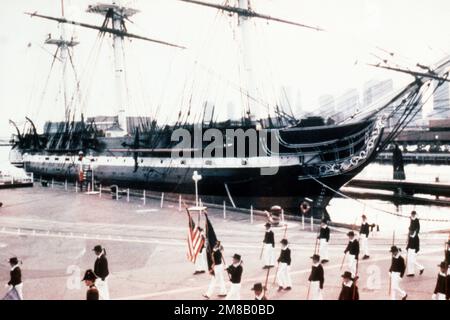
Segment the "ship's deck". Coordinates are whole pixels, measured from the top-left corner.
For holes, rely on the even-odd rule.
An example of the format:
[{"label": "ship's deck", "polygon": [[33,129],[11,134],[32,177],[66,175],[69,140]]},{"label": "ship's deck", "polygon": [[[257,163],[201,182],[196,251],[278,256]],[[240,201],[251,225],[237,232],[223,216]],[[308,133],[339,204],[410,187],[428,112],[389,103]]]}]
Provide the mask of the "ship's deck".
[{"label": "ship's deck", "polygon": [[[101,197],[59,189],[36,187],[24,189],[0,190],[0,200],[5,204],[0,210],[0,261],[6,261],[9,257],[17,255],[23,262],[24,295],[26,299],[85,299],[85,286],[80,281],[80,274],[88,268],[92,268],[95,258],[91,250],[97,243],[106,247],[111,273],[109,282],[112,299],[202,299],[202,294],[207,288],[210,278],[206,274],[193,276],[194,267],[186,258],[187,217],[185,211],[178,212],[178,204],[167,202],[160,209],[160,201],[148,199],[145,207],[140,199],[133,199],[128,203],[123,199],[115,202],[108,193]],[[264,281],[266,274],[259,259],[264,230],[262,217],[256,216],[252,225],[248,214],[228,211],[224,220],[222,210],[210,209],[209,215],[218,236],[224,245],[226,262],[230,264],[233,253],[241,253],[244,263],[243,283],[241,293],[242,299],[252,299],[251,288],[254,282]],[[299,222],[289,222],[287,236],[291,243],[292,257],[291,275],[293,282],[293,291],[276,293],[277,285],[272,285],[274,269],[269,276],[269,299],[306,299],[308,287],[308,278],[316,234],[307,229],[303,231]],[[361,261],[359,265],[361,299],[387,299],[391,237],[378,234],[370,241],[372,252],[370,260]],[[419,259],[426,267],[424,275],[403,279],[402,286],[412,299],[430,299],[434,289],[437,272],[437,265],[442,259],[446,234],[422,234]],[[340,268],[346,241],[345,230],[332,228],[330,262],[325,267],[325,282],[324,295],[326,299],[337,299],[341,285]],[[372,271],[381,277],[380,288],[370,288],[369,275]],[[0,263],[0,282],[6,282],[9,276],[9,269],[6,263]],[[284,228],[275,228],[277,252]],[[400,235],[398,243],[403,249],[406,236]]]}]

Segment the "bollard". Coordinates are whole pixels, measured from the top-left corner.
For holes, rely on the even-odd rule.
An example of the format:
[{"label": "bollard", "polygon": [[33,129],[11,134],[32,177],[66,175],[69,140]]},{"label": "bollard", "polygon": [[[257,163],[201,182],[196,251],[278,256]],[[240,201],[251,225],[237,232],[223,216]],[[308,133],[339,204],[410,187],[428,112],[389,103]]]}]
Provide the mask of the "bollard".
[{"label": "bollard", "polygon": [[91,184],[89,181],[87,190],[88,194],[91,190]]},{"label": "bollard", "polygon": [[116,201],[120,200],[119,199],[119,190],[117,185],[116,190]]},{"label": "bollard", "polygon": [[311,225],[311,231],[313,231],[313,215],[311,215],[310,223]]},{"label": "bollard", "polygon": [[31,172],[31,182],[34,183],[34,174],[35,173]]},{"label": "bollard", "polygon": [[182,199],[180,194],[179,197],[179,202],[178,211],[181,211],[181,207]]},{"label": "bollard", "polygon": [[147,191],[143,190],[143,203],[144,207],[146,204],[146,192]]},{"label": "bollard", "polygon": [[130,191],[128,187],[127,190],[127,202],[130,202]]},{"label": "bollard", "polygon": [[51,186],[52,190],[54,187],[54,180],[52,177]]},{"label": "bollard", "polygon": [[67,190],[67,179],[65,179],[65,181],[64,186],[66,192]]},{"label": "bollard", "polygon": [[250,211],[250,221],[252,225],[253,223],[253,206],[251,206]]},{"label": "bollard", "polygon": [[75,192],[78,193],[78,182],[76,179],[75,184]]},{"label": "bollard", "polygon": [[99,198],[103,197],[102,196],[102,186],[100,183],[99,188]]},{"label": "bollard", "polygon": [[227,202],[223,201],[223,218],[226,219],[226,203]]},{"label": "bollard", "polygon": [[160,208],[163,208],[164,196],[164,192],[162,192],[161,197]]},{"label": "bollard", "polygon": [[281,218],[283,224],[285,220],[284,219],[284,209],[282,209],[281,212]]},{"label": "bollard", "polygon": [[304,216],[302,213],[302,230],[306,229],[305,228],[305,223]]},{"label": "bollard", "polygon": [[200,197],[199,202],[200,207],[203,207],[203,204],[201,199]]}]

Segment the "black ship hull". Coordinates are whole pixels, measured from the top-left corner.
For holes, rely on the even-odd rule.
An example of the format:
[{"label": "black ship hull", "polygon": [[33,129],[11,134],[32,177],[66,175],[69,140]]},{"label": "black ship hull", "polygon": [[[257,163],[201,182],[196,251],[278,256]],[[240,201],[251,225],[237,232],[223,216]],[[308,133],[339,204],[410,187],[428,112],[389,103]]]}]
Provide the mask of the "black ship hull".
[{"label": "black ship hull", "polygon": [[[351,125],[280,129],[268,131],[269,139],[273,139],[278,144],[277,148],[265,140],[264,147],[270,152],[261,157],[253,157],[247,154],[230,158],[222,157],[205,158],[196,156],[195,152],[186,152],[193,157],[175,159],[169,151],[177,147],[168,143],[169,139],[160,139],[160,145],[151,147],[133,144],[133,137],[123,138],[99,138],[96,142],[104,148],[100,150],[85,150],[83,156],[79,157],[76,151],[56,151],[49,148],[41,150],[25,150],[19,147],[14,148],[11,162],[23,163],[25,170],[32,172],[38,177],[74,181],[79,179],[80,170],[87,170],[93,173],[95,182],[104,186],[115,185],[122,187],[180,194],[187,196],[195,194],[195,187],[192,177],[195,170],[203,177],[198,184],[199,194],[203,201],[222,204],[225,199],[230,204],[244,208],[267,209],[273,205],[280,205],[288,212],[298,215],[300,204],[307,200],[310,204],[315,217],[327,216],[326,207],[337,190],[357,174],[375,157],[382,132],[382,125],[380,121],[367,121]],[[263,172],[263,168],[275,170],[269,174]]]}]

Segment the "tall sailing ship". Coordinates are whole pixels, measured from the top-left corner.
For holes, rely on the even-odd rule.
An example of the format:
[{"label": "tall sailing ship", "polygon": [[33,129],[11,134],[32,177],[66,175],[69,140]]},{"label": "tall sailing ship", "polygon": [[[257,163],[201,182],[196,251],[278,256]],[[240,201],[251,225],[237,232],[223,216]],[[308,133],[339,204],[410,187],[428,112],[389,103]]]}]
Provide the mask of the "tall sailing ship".
[{"label": "tall sailing ship", "polygon": [[[100,35],[112,34],[115,61],[116,101],[116,116],[107,119],[93,118],[85,120],[83,116],[77,120],[66,102],[65,122],[46,122],[43,133],[39,133],[32,120],[28,118],[29,128],[23,132],[16,127],[10,159],[11,163],[44,178],[50,178],[75,181],[86,170],[93,172],[95,181],[104,185],[113,185],[190,195],[194,194],[193,172],[197,171],[202,177],[199,187],[199,192],[204,201],[221,202],[225,199],[235,206],[266,209],[275,203],[296,214],[301,204],[307,201],[316,216],[326,215],[326,207],[337,190],[361,171],[383,150],[419,111],[424,87],[431,81],[447,81],[448,60],[431,69],[414,72],[379,64],[384,68],[411,74],[414,78],[412,82],[394,94],[382,104],[338,123],[330,123],[319,117],[298,119],[274,106],[276,116],[255,117],[251,108],[254,95],[251,60],[245,50],[251,39],[248,26],[252,19],[262,19],[322,33],[322,29],[256,12],[251,8],[249,0],[236,0],[236,6],[216,4],[190,0],[178,0],[192,5],[205,6],[237,18],[242,42],[247,103],[243,104],[244,116],[239,120],[216,121],[212,118],[194,122],[186,122],[185,113],[180,112],[177,123],[162,123],[156,118],[138,126],[127,117],[126,102],[126,88],[122,50],[124,39],[131,38],[171,46],[178,50],[182,46],[133,34],[127,31],[126,24],[138,11],[115,3],[90,5],[86,12],[103,15],[104,21],[100,26],[68,20],[64,17],[53,17],[31,12],[31,16],[55,21],[63,26],[67,24],[97,30]],[[211,153],[211,143],[195,139],[181,145],[179,139],[172,139],[179,128],[194,137],[200,131],[200,137],[211,128],[220,137]],[[68,62],[71,49],[79,43],[62,35],[57,39],[48,38],[46,43],[56,46],[60,54],[59,58],[65,66]],[[228,136],[229,131],[257,132],[257,139],[253,140],[247,136],[242,140],[237,136]],[[383,134],[386,121],[396,115],[397,123],[389,134]],[[252,152],[256,144],[258,153]],[[105,128],[105,120],[111,121]]]}]

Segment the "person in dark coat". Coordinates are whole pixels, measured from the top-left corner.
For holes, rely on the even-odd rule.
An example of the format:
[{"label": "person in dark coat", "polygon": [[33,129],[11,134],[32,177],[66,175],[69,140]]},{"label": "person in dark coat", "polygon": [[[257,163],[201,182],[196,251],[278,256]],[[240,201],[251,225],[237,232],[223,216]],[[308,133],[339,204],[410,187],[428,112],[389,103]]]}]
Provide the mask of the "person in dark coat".
[{"label": "person in dark coat", "polygon": [[19,300],[23,300],[23,291],[22,274],[21,269],[19,266],[19,261],[17,257],[13,257],[9,259],[9,263],[11,267],[10,272],[10,279],[7,284],[9,288],[8,292],[15,290],[19,299]]},{"label": "person in dark coat", "polygon": [[328,246],[330,238],[330,228],[329,230],[327,219],[322,219],[321,224],[320,230],[318,238],[319,242],[319,254],[322,258],[322,263],[327,263],[329,260]]},{"label": "person in dark coat", "polygon": [[228,273],[230,280],[231,284],[230,289],[226,297],[226,300],[240,300],[240,295],[241,281],[243,270],[241,256],[238,254],[234,254],[233,257],[233,264],[229,266],[226,270]]},{"label": "person in dark coat", "polygon": [[271,224],[266,222],[265,227],[266,229],[263,241],[263,255],[264,265],[263,269],[271,268],[274,266],[275,262],[274,250],[275,246],[274,233],[271,229]]},{"label": "person in dark coat", "polygon": [[320,262],[320,256],[316,254],[314,254],[311,258],[313,264],[311,270],[310,276],[309,276],[308,280],[310,283],[311,299],[314,300],[323,300],[322,289],[323,291],[324,279],[324,271],[323,267]]},{"label": "person in dark coat", "polygon": [[405,291],[400,288],[400,282],[403,277],[405,273],[406,267],[404,258],[401,256],[399,247],[392,246],[390,251],[392,255],[391,265],[389,270],[390,274],[390,294],[392,300],[396,300],[396,293],[399,293],[402,298],[402,300],[406,300],[408,295]]},{"label": "person in dark coat", "polygon": [[86,295],[86,300],[99,300],[99,292],[96,286],[95,287],[95,282],[97,278],[94,273],[91,269],[87,269],[89,270],[86,270],[85,274],[82,280],[88,288]]},{"label": "person in dark coat", "polygon": [[94,273],[97,278],[96,286],[99,292],[100,299],[105,300],[109,300],[109,291],[107,279],[109,272],[108,261],[106,257],[106,250],[100,245],[96,245],[93,250],[96,254],[97,258],[94,265]]},{"label": "person in dark coat", "polygon": [[355,283],[355,280],[352,276],[351,272],[347,271],[341,276],[343,279],[342,287],[338,300],[359,300],[359,291],[358,287]]},{"label": "person in dark coat", "polygon": [[254,291],[255,297],[254,301],[255,300],[267,300],[267,298],[265,294],[264,293],[264,289],[262,283],[258,282],[257,284],[256,282],[251,290]]},{"label": "person in dark coat", "polygon": [[432,296],[433,301],[434,300],[448,300],[450,297],[450,277],[448,274],[448,267],[447,262],[443,261],[437,266],[441,269],[438,275],[436,284],[434,292]]}]

